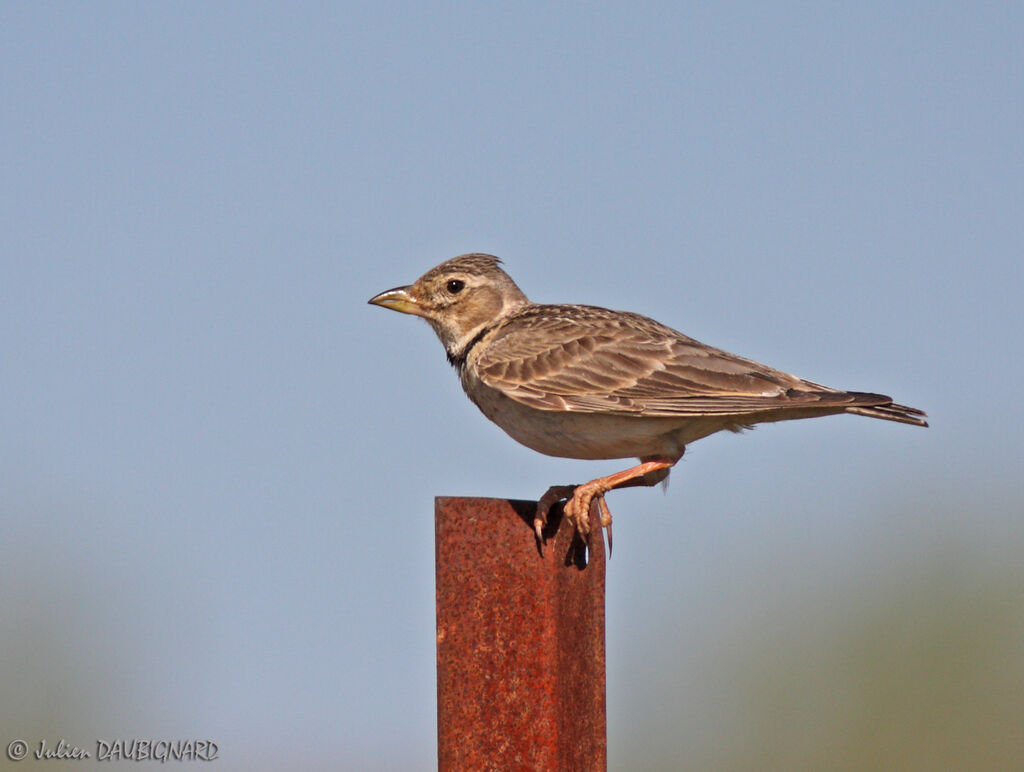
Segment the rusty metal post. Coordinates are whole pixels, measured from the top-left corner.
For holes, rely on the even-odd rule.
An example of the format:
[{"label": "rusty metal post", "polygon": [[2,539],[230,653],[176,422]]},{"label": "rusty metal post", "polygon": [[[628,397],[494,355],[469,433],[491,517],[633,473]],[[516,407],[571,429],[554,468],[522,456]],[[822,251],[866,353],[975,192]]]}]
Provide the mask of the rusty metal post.
[{"label": "rusty metal post", "polygon": [[531,532],[536,502],[496,499],[439,497],[435,499],[439,769],[445,772],[460,770],[543,770],[606,771],[605,637],[604,632],[605,555],[599,528],[591,536],[588,557],[559,509],[552,513],[545,550],[541,555]]}]

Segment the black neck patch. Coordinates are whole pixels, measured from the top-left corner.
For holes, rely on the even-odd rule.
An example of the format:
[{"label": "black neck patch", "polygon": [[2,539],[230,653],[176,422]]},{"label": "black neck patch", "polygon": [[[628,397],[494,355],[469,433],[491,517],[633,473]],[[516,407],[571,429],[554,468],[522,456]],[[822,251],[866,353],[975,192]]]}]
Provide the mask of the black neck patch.
[{"label": "black neck patch", "polygon": [[472,338],[460,352],[446,352],[449,363],[461,372],[471,351],[483,338],[487,334],[495,328],[492,326],[485,326]]}]

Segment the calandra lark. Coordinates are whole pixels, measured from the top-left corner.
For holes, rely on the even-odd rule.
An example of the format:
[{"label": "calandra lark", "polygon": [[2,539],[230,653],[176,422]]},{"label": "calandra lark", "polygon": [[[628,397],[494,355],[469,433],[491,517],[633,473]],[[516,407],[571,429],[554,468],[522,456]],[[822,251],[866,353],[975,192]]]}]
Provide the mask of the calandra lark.
[{"label": "calandra lark", "polygon": [[541,497],[534,523],[539,540],[551,506],[565,498],[564,512],[582,536],[589,534],[591,502],[596,504],[601,525],[610,529],[611,517],[603,495],[614,488],[656,484],[666,478],[688,444],[721,430],[739,431],[760,423],[850,413],[926,427],[925,413],[878,394],[835,390],[708,346],[642,315],[585,305],[533,304],[499,265],[500,259],[486,254],[466,254],[447,261],[425,273],[412,285],[394,288],[372,298],[369,303],[425,318],[439,337],[467,395],[485,415],[518,442],[546,455],[582,459],[639,458],[639,465],[580,485],[553,486]]}]

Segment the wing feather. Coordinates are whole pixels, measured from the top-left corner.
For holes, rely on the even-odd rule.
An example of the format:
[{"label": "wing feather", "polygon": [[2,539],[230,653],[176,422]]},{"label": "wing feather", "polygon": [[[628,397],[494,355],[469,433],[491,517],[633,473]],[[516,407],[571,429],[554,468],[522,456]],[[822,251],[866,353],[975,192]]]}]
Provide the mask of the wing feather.
[{"label": "wing feather", "polygon": [[538,409],[653,417],[691,417],[713,415],[741,415],[788,409],[891,405],[891,399],[883,395],[837,391],[703,344],[644,316],[589,306],[550,306],[532,305],[499,325],[477,358],[475,368],[483,382],[522,403]]}]

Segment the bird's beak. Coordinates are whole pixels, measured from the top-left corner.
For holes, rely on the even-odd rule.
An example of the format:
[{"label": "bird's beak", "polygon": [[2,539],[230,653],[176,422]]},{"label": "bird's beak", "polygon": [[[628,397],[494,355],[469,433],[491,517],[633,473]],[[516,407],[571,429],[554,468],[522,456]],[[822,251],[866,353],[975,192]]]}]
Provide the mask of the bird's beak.
[{"label": "bird's beak", "polygon": [[409,285],[388,290],[377,295],[370,299],[367,303],[380,306],[403,313],[424,316],[424,311],[412,293]]}]

